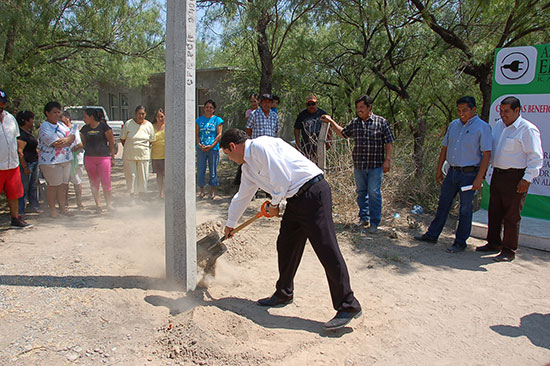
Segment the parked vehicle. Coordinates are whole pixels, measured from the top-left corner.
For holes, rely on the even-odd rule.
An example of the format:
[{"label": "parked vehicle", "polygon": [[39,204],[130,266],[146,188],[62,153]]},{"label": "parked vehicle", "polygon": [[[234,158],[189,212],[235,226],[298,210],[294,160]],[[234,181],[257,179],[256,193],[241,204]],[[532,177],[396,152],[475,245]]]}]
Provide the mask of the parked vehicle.
[{"label": "parked vehicle", "polygon": [[85,125],[83,118],[84,110],[88,108],[99,109],[103,114],[108,125],[112,128],[115,141],[115,152],[118,152],[118,144],[120,141],[120,136],[124,121],[114,121],[110,120],[106,111],[102,106],[68,106],[63,109],[69,112],[71,117],[71,121],[75,124],[79,126],[79,129]]}]

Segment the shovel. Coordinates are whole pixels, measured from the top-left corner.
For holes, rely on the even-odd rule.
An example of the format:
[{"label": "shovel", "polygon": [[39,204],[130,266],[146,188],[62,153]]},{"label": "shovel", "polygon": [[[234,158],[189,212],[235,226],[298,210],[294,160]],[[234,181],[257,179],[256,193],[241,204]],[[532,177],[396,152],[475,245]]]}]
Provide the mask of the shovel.
[{"label": "shovel", "polygon": [[[214,274],[216,260],[227,251],[227,246],[222,242],[228,239],[224,236],[220,237],[215,231],[197,242],[197,261],[200,267],[204,267],[205,273]],[[246,227],[261,217],[272,217],[267,211],[267,205],[271,202],[265,201],[262,205],[260,211],[252,217],[247,220],[240,225],[233,229],[232,234],[234,234]]]}]

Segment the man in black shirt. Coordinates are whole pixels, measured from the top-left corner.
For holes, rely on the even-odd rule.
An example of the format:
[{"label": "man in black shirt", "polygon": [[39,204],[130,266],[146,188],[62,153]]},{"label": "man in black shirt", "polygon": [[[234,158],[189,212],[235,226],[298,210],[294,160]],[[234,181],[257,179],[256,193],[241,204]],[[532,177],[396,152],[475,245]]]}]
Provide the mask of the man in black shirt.
[{"label": "man in black shirt", "polygon": [[[306,109],[300,112],[296,120],[294,127],[294,133],[296,146],[306,157],[315,162],[317,162],[317,143],[320,131],[322,125],[321,116],[328,113],[318,107],[318,101],[315,95],[309,95],[306,99]],[[300,132],[302,138],[300,141]]]}]

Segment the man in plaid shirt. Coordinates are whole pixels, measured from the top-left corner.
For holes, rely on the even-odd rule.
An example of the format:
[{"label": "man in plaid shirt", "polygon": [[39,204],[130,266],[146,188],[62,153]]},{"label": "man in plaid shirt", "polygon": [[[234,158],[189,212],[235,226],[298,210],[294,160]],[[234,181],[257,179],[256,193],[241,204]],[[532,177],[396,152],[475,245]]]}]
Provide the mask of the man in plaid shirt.
[{"label": "man in plaid shirt", "polygon": [[357,117],[344,128],[339,125],[328,115],[323,115],[320,119],[324,122],[329,123],[339,136],[354,139],[354,147],[352,156],[354,164],[354,176],[356,184],[357,202],[359,209],[360,226],[370,225],[368,230],[371,234],[376,232],[381,220],[382,198],[380,189],[382,180],[382,175],[390,170],[390,164],[394,137],[386,119],[372,113],[373,100],[369,95],[364,95],[355,101]]},{"label": "man in plaid shirt", "polygon": [[264,94],[261,96],[260,105],[262,107],[253,111],[247,121],[246,128],[246,132],[252,139],[260,136],[266,136],[277,137],[277,134],[280,129],[280,125],[277,112],[271,110],[273,99],[272,94]]}]

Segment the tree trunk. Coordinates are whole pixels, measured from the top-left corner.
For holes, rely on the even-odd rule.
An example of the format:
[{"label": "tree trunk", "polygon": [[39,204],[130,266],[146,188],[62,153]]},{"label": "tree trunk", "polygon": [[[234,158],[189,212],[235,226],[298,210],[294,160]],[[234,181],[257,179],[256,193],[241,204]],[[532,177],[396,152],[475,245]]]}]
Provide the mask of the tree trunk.
[{"label": "tree trunk", "polygon": [[480,74],[476,77],[480,84],[479,86],[482,94],[482,108],[480,116],[483,121],[490,122],[489,117],[491,105],[491,99],[492,77],[492,67],[490,66],[484,68]]},{"label": "tree trunk", "polygon": [[11,57],[11,53],[12,47],[15,42],[16,35],[17,31],[17,23],[16,19],[13,19],[10,23],[10,24],[8,28],[8,32],[6,37],[6,41],[4,50],[3,61],[4,64],[7,64]]},{"label": "tree trunk", "polygon": [[260,94],[271,93],[273,80],[273,59],[271,51],[269,47],[268,39],[266,31],[268,25],[270,21],[270,17],[268,13],[264,13],[263,16],[258,19],[257,28],[256,27],[258,33],[257,44],[258,51],[261,63]]}]

